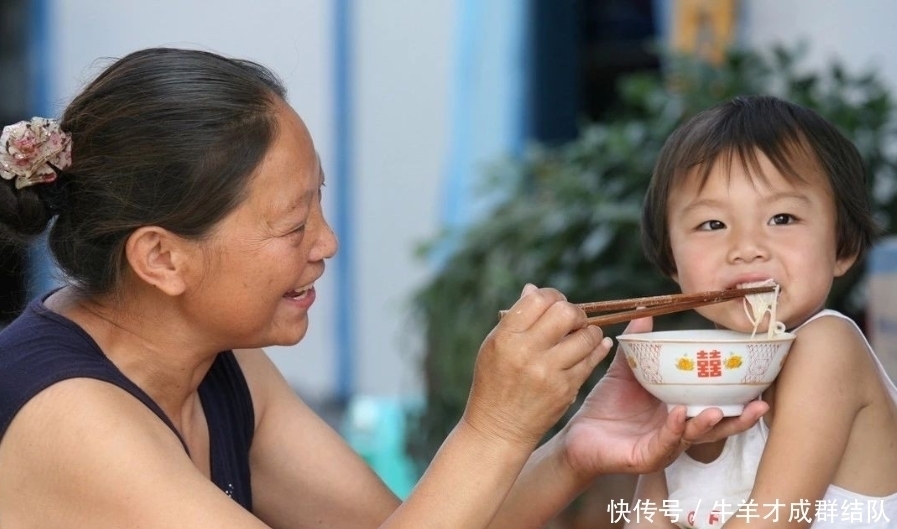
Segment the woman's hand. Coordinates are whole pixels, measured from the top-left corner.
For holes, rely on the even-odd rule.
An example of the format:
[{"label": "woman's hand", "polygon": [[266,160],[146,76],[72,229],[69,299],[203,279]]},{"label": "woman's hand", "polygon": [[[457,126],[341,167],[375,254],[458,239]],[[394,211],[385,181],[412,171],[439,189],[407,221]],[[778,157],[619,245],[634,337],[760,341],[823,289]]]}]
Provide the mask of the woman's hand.
[{"label": "woman's hand", "polygon": [[534,447],[574,401],[579,389],[599,362],[608,354],[612,343],[598,327],[585,325],[586,315],[582,310],[567,302],[564,296],[557,290],[526,285],[521,296],[483,342],[478,355],[469,399],[463,419],[481,433]]},{"label": "woman's hand", "polygon": [[[595,367],[609,352],[611,343],[598,328],[585,326],[585,312],[569,303],[555,289],[539,289],[527,284],[519,299],[485,339],[478,353],[470,396],[461,422],[452,430],[412,493],[382,527],[398,528],[441,527],[487,527],[495,519],[532,456],[533,450],[547,431],[573,402],[580,387]],[[525,518],[533,511],[528,504],[507,513],[513,519],[511,527],[520,527],[518,513]],[[554,507],[544,500],[538,500],[536,511],[553,511]]]},{"label": "woman's hand", "polygon": [[[617,354],[608,370],[588,396],[582,406],[564,429],[567,459],[574,471],[589,476],[611,473],[649,473],[665,467],[690,445],[718,440],[748,429],[767,411],[768,405],[761,401],[751,402],[739,417],[723,418],[721,410],[715,408],[703,411],[697,417],[687,420],[684,406],[678,406],[667,412],[666,406],[650,394],[637,382],[623,355]],[[629,333],[650,331],[653,325],[650,317],[631,321],[625,332]]]}]

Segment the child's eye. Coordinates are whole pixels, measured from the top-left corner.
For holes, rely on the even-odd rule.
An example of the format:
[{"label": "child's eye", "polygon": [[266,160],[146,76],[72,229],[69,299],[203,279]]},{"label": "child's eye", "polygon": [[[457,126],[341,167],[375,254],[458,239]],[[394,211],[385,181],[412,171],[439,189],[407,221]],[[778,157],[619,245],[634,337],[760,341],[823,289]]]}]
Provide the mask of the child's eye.
[{"label": "child's eye", "polygon": [[795,217],[793,215],[785,213],[781,213],[773,216],[768,223],[771,225],[785,225],[793,223],[795,221]]},{"label": "child's eye", "polygon": [[697,229],[703,231],[708,231],[724,229],[726,225],[722,222],[717,220],[710,220],[700,224]]}]

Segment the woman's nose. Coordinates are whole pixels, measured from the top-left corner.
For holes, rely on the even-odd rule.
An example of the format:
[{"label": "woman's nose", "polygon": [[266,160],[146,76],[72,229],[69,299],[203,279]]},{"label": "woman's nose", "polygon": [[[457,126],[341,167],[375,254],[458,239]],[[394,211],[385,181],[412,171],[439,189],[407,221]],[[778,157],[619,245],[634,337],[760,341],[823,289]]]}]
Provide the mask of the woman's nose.
[{"label": "woman's nose", "polygon": [[338,252],[339,243],[335,233],[325,219],[322,216],[318,228],[318,236],[315,241],[314,246],[311,252],[310,260],[314,261],[332,258]]}]

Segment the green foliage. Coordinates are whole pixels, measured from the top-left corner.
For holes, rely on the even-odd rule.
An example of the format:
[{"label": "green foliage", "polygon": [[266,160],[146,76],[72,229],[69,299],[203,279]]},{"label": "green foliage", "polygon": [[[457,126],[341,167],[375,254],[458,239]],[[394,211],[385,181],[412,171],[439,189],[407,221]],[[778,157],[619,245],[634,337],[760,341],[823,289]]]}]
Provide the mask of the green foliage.
[{"label": "green foliage", "polygon": [[[448,243],[452,249],[430,281],[412,298],[417,329],[423,329],[426,404],[412,421],[408,453],[420,463],[427,463],[463,412],[471,382],[473,365],[481,341],[497,322],[497,311],[513,304],[525,282],[559,288],[572,302],[652,295],[676,291],[675,286],[646,262],[638,238],[641,203],[658,151],[675,126],[694,113],[740,94],[771,94],[815,109],[838,125],[856,143],[868,165],[875,206],[887,234],[892,232],[896,213],[895,154],[887,148],[894,143],[892,95],[874,72],[852,74],[836,63],[817,71],[800,65],[806,48],[774,48],[766,52],[732,51],[721,65],[711,65],[688,57],[668,57],[663,72],[630,74],[618,86],[619,102],[602,121],[585,125],[576,140],[556,147],[535,145],[519,159],[497,162],[489,174],[487,191],[498,198],[490,214],[467,228],[463,234],[445,234],[422,250],[424,257]],[[862,265],[837,284],[829,305],[861,320],[864,301],[861,288],[864,271]],[[656,318],[655,329],[705,325],[692,313]],[[611,337],[623,330],[619,325],[604,330]],[[604,372],[598,368],[595,380]]]}]

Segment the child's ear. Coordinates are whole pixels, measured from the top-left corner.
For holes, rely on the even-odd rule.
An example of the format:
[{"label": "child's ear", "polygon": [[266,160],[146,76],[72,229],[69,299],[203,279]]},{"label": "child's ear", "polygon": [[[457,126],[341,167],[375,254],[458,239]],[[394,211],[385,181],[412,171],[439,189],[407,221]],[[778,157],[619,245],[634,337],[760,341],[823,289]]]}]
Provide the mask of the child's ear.
[{"label": "child's ear", "polygon": [[846,273],[853,265],[857,259],[857,255],[855,254],[848,257],[843,257],[837,258],[835,263],[834,270],[834,277],[839,277]]},{"label": "child's ear", "polygon": [[190,259],[188,242],[165,229],[155,226],[146,226],[137,229],[129,237],[126,243],[125,252],[128,262],[135,275],[148,284],[152,285],[169,295],[179,295],[186,289],[185,274]]}]

